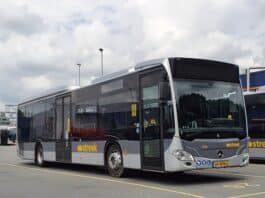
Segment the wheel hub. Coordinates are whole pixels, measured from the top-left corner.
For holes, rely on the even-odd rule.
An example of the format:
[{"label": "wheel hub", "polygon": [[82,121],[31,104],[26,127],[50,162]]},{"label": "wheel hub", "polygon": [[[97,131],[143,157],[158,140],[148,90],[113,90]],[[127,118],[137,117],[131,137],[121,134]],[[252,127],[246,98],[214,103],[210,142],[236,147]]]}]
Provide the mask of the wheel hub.
[{"label": "wheel hub", "polygon": [[42,160],[43,161],[41,152],[39,151],[37,156],[38,164],[42,164]]},{"label": "wheel hub", "polygon": [[110,154],[109,157],[108,161],[110,168],[115,169],[117,169],[121,167],[121,154],[118,152],[114,152]]}]

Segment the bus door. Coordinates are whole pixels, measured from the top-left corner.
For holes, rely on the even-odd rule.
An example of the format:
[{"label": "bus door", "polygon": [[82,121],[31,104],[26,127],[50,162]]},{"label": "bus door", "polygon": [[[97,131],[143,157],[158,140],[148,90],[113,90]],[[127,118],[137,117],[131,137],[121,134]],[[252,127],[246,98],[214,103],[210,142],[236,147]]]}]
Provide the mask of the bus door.
[{"label": "bus door", "polygon": [[56,161],[63,162],[71,162],[71,144],[69,136],[70,134],[71,113],[71,100],[70,96],[62,96],[64,97],[57,98],[56,101]]},{"label": "bus door", "polygon": [[141,159],[142,169],[155,170],[163,170],[163,149],[162,138],[161,115],[161,111],[159,99],[159,79],[161,79],[161,70],[156,70],[151,72],[140,74],[140,93],[140,119],[141,133],[140,137],[141,141]]}]

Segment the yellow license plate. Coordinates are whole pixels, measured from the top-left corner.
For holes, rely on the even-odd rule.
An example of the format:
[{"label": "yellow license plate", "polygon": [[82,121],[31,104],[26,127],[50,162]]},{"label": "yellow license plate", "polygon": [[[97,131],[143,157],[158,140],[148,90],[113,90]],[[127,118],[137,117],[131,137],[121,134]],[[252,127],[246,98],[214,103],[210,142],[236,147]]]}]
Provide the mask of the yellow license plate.
[{"label": "yellow license plate", "polygon": [[220,161],[216,161],[213,163],[213,167],[218,168],[222,168],[230,166],[229,165],[229,161],[227,160],[224,160]]}]

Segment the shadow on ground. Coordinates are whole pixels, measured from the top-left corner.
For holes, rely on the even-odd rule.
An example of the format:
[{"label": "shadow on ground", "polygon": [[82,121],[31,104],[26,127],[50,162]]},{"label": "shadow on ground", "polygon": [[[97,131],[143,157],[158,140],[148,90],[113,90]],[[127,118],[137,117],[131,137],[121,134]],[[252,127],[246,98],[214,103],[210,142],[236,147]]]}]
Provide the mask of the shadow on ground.
[{"label": "shadow on ground", "polygon": [[265,160],[257,159],[253,160],[255,159],[251,159],[250,162],[252,164],[265,164]]},{"label": "shadow on ground", "polygon": [[[231,182],[235,181],[239,182],[245,180],[245,177],[241,176],[232,176],[216,174],[212,170],[211,173],[202,171],[191,171],[183,173],[160,173],[148,172],[132,170],[127,170],[125,177],[121,178],[123,180],[130,182],[134,182],[135,178],[137,181],[150,182],[154,184],[175,185],[183,186],[188,185],[194,185],[218,183],[227,182]],[[46,169],[61,171],[68,171],[69,173],[89,175],[97,176],[102,177],[102,176],[111,178],[112,179],[119,179],[119,178],[113,178],[109,176],[104,168],[100,167],[84,165],[67,164],[59,163],[49,163],[45,166],[45,170]],[[32,167],[37,167],[32,163],[23,163],[23,166]]]},{"label": "shadow on ground", "polygon": [[11,146],[15,146],[17,144],[13,143],[10,143],[6,144],[1,144],[0,146],[6,147]]}]

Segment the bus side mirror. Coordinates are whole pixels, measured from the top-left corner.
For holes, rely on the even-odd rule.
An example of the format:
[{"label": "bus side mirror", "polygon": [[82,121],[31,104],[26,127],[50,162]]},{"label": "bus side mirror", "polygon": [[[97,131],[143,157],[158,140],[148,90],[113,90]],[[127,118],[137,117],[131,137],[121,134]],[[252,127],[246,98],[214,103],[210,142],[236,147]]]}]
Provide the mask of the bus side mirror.
[{"label": "bus side mirror", "polygon": [[159,86],[160,94],[160,99],[163,100],[171,100],[171,92],[170,87],[168,82],[160,82]]}]

